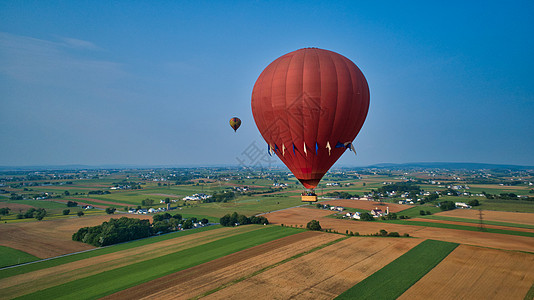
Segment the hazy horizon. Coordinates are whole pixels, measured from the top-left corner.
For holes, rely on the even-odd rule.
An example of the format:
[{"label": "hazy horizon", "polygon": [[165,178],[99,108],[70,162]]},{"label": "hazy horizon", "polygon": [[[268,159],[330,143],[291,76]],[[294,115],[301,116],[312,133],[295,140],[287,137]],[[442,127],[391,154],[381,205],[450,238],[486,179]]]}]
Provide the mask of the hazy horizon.
[{"label": "hazy horizon", "polygon": [[[122,2],[35,2],[5,1],[0,4],[0,166],[97,165],[228,165],[273,163],[252,117],[250,99],[253,85],[263,69],[279,56],[304,47],[317,47],[338,52],[354,62],[367,78],[371,96],[369,114],[355,142],[357,156],[347,151],[333,167],[366,166],[383,163],[436,162],[466,162],[534,166],[534,75],[534,41],[527,36],[534,36],[533,2],[519,1],[506,5],[498,0],[480,3],[450,2],[389,2],[371,3],[345,2],[231,2]],[[229,127],[228,120],[236,115],[244,122],[236,133]],[[251,148],[262,153],[255,162],[246,162],[246,154]]]}]

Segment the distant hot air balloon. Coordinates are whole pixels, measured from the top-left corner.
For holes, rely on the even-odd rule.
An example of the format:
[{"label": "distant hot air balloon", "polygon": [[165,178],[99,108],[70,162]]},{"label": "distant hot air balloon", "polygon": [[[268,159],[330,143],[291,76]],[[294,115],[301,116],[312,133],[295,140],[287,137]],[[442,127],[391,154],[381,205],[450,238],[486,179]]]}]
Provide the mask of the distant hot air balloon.
[{"label": "distant hot air balloon", "polygon": [[347,149],[353,149],[352,143],[359,132],[366,118],[369,106],[369,89],[366,79],[358,67],[346,57],[331,51],[314,48],[305,48],[281,56],[265,68],[254,85],[251,102],[253,115],[258,129],[268,145],[269,153],[275,153],[307,189],[314,189],[328,170]]},{"label": "distant hot air balloon", "polygon": [[239,118],[235,117],[234,117],[232,118],[231,118],[229,122],[231,127],[233,128],[235,132],[236,132],[238,128],[239,128],[241,124],[241,120]]}]

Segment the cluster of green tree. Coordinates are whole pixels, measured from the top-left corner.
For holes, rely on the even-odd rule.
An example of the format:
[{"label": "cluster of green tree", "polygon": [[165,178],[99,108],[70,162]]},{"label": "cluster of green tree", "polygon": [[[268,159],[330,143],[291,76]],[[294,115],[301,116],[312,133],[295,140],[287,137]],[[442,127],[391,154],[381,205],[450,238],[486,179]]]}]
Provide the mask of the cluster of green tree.
[{"label": "cluster of green tree", "polygon": [[204,225],[208,224],[209,220],[205,218],[199,220],[195,217],[187,219],[183,219],[182,215],[178,214],[172,215],[168,213],[158,214],[153,217],[153,229],[156,234],[161,233],[165,233],[175,231],[180,228],[185,229],[189,229],[194,227],[193,223],[200,223]]},{"label": "cluster of green tree", "polygon": [[372,215],[366,212],[362,212],[364,213],[360,213],[360,220],[363,221],[374,221],[375,219]]},{"label": "cluster of green tree", "polygon": [[432,214],[431,212],[427,210],[428,211],[420,210],[419,214],[423,216],[426,215],[432,215]]},{"label": "cluster of green tree", "polygon": [[10,200],[22,200],[24,199],[23,195],[20,195],[16,193],[11,193]]},{"label": "cluster of green tree", "polygon": [[99,195],[110,194],[110,192],[109,191],[95,190],[94,191],[90,191],[86,194],[95,195],[93,194]]},{"label": "cluster of green tree", "polygon": [[441,191],[441,194],[445,195],[454,196],[460,196],[460,193],[456,190],[450,188],[446,188],[448,189]]},{"label": "cluster of green tree", "polygon": [[311,220],[311,221],[307,223],[306,228],[310,230],[317,231],[321,231],[322,229],[322,228],[319,221],[315,220]]},{"label": "cluster of green tree", "polygon": [[381,220],[396,220],[398,217],[396,213],[390,213],[386,215],[380,217]]},{"label": "cluster of green tree", "polygon": [[481,193],[488,199],[492,199],[511,200],[521,200],[534,201],[534,197],[519,198],[517,194],[513,193],[501,193],[497,195],[498,194],[491,194],[484,192]]},{"label": "cluster of green tree", "polygon": [[452,210],[456,208],[455,203],[451,201],[444,201],[439,203],[439,206],[442,211]]},{"label": "cluster of green tree", "polygon": [[19,219],[34,218],[38,220],[42,220],[47,214],[46,210],[42,208],[34,209],[36,208],[29,208],[24,214],[22,213],[17,214],[16,218]]},{"label": "cluster of green tree", "polygon": [[7,207],[3,207],[5,208],[0,208],[0,215],[1,215],[5,216],[9,214],[9,212],[11,209]]},{"label": "cluster of green tree", "polygon": [[74,207],[78,206],[78,203],[73,201],[68,201],[66,205],[68,206],[66,207]]},{"label": "cluster of green tree", "polygon": [[77,232],[72,235],[72,240],[87,243],[97,247],[110,245],[142,238],[145,238],[153,235],[153,229],[149,220],[145,220],[123,217],[119,219],[112,219],[97,226],[80,228]]},{"label": "cluster of green tree", "polygon": [[117,209],[113,207],[109,207],[105,209],[105,212],[108,214],[114,214],[114,213],[116,210]]},{"label": "cluster of green tree", "polygon": [[[386,230],[382,229],[377,233],[371,235],[373,236],[394,237],[400,237],[400,234],[397,232],[389,232],[389,234]],[[410,236],[408,234],[404,234],[405,238],[406,237]]]},{"label": "cluster of green tree", "polygon": [[221,192],[215,192],[211,197],[204,200],[202,201],[205,203],[217,202],[221,202],[225,203],[235,198],[235,193],[232,191],[225,191]]},{"label": "cluster of green tree", "polygon": [[268,219],[262,216],[253,216],[249,218],[244,215],[241,215],[236,212],[235,212],[231,214],[228,214],[220,218],[219,223],[223,226],[232,227],[237,225],[256,224],[269,224]]},{"label": "cluster of green tree", "polygon": [[351,199],[352,197],[359,198],[359,195],[356,194],[352,195],[349,193],[345,192],[341,192],[335,191],[336,192],[331,192],[324,195],[324,197],[340,199]]},{"label": "cluster of green tree", "polygon": [[154,204],[154,200],[152,199],[147,198],[143,200],[142,201],[142,206],[152,206]]},{"label": "cluster of green tree", "polygon": [[438,199],[439,197],[439,195],[435,193],[433,193],[427,196],[424,196],[419,203],[422,205],[422,204],[432,202]]},{"label": "cluster of green tree", "polygon": [[472,199],[474,200],[470,200],[467,204],[471,206],[479,206],[480,204],[480,202],[476,199]]},{"label": "cluster of green tree", "polygon": [[398,182],[381,186],[377,191],[381,193],[391,192],[395,191],[399,193],[409,192],[413,192],[418,193],[421,191],[420,187],[417,185],[412,181],[407,181],[405,182]]}]

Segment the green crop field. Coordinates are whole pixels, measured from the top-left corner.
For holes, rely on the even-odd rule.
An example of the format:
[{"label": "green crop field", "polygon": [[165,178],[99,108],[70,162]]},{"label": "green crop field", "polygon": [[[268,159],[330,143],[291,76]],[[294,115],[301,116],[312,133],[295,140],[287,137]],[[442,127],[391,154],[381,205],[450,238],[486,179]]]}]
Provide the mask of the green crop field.
[{"label": "green crop field", "polygon": [[39,260],[39,258],[25,252],[19,250],[4,246],[0,246],[0,268],[24,263]]},{"label": "green crop field", "polygon": [[398,297],[436,266],[458,246],[459,244],[432,240],[426,240],[381,269],[357,284],[340,295],[335,299],[394,299]]},{"label": "green crop field", "polygon": [[426,212],[427,211],[431,212],[432,214],[436,213],[441,212],[440,208],[430,204],[424,204],[426,205],[421,205],[413,206],[409,208],[402,211],[396,213],[399,217],[401,215],[408,216],[413,218],[418,217],[422,217],[419,212],[422,210]]},{"label": "green crop field", "polygon": [[256,230],[225,238],[173,253],[111,270],[62,284],[42,290],[19,297],[21,299],[94,299],[167,275],[220,257],[283,237],[302,232],[302,230],[276,226],[268,226]]}]

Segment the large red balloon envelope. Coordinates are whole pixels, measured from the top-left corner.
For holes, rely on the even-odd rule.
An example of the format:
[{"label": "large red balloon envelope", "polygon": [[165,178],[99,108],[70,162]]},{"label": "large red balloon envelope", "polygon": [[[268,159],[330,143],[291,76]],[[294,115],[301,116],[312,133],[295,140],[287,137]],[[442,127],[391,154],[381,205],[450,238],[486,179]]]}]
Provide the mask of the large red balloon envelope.
[{"label": "large red balloon envelope", "polygon": [[252,94],[252,110],[255,121],[261,134],[266,141],[270,152],[274,152],[306,188],[312,189],[316,187],[324,175],[352,143],[359,132],[366,118],[369,106],[369,90],[366,79],[358,67],[346,57],[331,51],[314,48],[306,48],[292,52],[280,57],[267,66],[255,83]]}]

